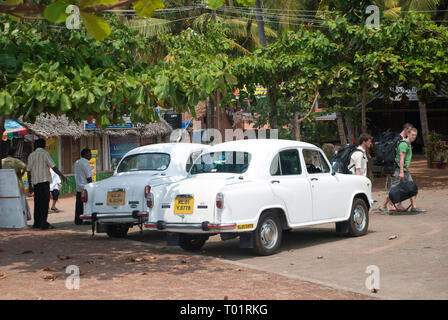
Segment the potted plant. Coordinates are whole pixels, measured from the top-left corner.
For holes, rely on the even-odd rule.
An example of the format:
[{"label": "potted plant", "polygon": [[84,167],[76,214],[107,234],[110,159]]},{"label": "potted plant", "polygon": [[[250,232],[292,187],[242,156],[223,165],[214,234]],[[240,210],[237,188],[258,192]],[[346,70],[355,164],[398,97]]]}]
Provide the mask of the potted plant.
[{"label": "potted plant", "polygon": [[446,168],[448,158],[447,153],[448,155],[448,146],[446,142],[441,139],[440,135],[434,132],[429,133],[429,138],[428,145],[425,149],[430,163],[430,167],[435,167],[441,169]]}]

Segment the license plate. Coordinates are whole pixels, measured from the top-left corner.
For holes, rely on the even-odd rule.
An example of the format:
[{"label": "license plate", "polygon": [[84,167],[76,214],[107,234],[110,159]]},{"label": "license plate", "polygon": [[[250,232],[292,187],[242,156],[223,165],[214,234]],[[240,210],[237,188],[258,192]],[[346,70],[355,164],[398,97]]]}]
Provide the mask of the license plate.
[{"label": "license plate", "polygon": [[125,191],[112,191],[107,193],[107,205],[110,206],[115,206],[124,205],[125,201]]},{"label": "license plate", "polygon": [[175,200],[174,209],[174,213],[177,214],[191,214],[193,213],[194,203],[194,198],[192,197],[177,197]]}]

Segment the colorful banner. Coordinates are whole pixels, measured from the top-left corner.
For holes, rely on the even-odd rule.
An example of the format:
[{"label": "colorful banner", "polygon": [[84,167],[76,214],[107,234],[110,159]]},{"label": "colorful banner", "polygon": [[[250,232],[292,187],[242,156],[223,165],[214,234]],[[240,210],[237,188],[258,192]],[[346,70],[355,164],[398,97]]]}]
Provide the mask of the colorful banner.
[{"label": "colorful banner", "polygon": [[60,168],[59,167],[58,160],[58,138],[54,137],[51,137],[46,139],[46,148],[45,146],[46,151],[48,151],[52,158],[55,163],[56,167]]},{"label": "colorful banner", "polygon": [[97,180],[97,171],[96,164],[98,156],[98,150],[91,150],[92,157],[91,158],[89,161],[90,167],[91,165],[92,173],[92,178],[93,182],[96,182]]}]

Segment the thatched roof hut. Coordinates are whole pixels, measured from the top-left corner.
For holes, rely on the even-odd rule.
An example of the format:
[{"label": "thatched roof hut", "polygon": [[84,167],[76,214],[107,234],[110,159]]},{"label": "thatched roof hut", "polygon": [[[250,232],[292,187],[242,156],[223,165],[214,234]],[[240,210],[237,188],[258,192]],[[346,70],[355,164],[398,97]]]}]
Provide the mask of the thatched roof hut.
[{"label": "thatched roof hut", "polygon": [[131,129],[109,129],[103,130],[99,129],[93,130],[85,130],[82,123],[78,124],[68,118],[64,115],[57,117],[53,115],[48,115],[42,114],[38,116],[33,124],[25,122],[22,122],[25,126],[36,134],[47,138],[52,137],[70,136],[77,139],[83,136],[100,135],[122,136],[131,135],[135,135],[143,137],[166,136],[172,132],[172,128],[164,119],[160,119],[160,122],[152,123],[141,125]]}]

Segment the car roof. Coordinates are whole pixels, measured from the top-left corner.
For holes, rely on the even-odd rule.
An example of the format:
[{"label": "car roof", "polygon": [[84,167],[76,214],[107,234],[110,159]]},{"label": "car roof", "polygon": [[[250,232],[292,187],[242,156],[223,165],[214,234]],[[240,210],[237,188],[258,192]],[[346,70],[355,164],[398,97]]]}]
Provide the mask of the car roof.
[{"label": "car roof", "polygon": [[157,143],[159,144],[154,144],[138,147],[133,149],[128,152],[125,156],[142,153],[158,152],[169,153],[169,154],[181,152],[187,152],[200,149],[204,149],[209,146],[201,144],[193,143]]},{"label": "car roof", "polygon": [[259,151],[265,152],[267,148],[268,149],[273,150],[277,150],[290,147],[317,148],[315,145],[309,143],[298,141],[289,140],[281,139],[249,139],[245,140],[239,140],[226,142],[219,144],[215,145],[206,150],[207,152],[220,151],[232,151],[230,150],[239,151],[245,151],[253,153]]}]

